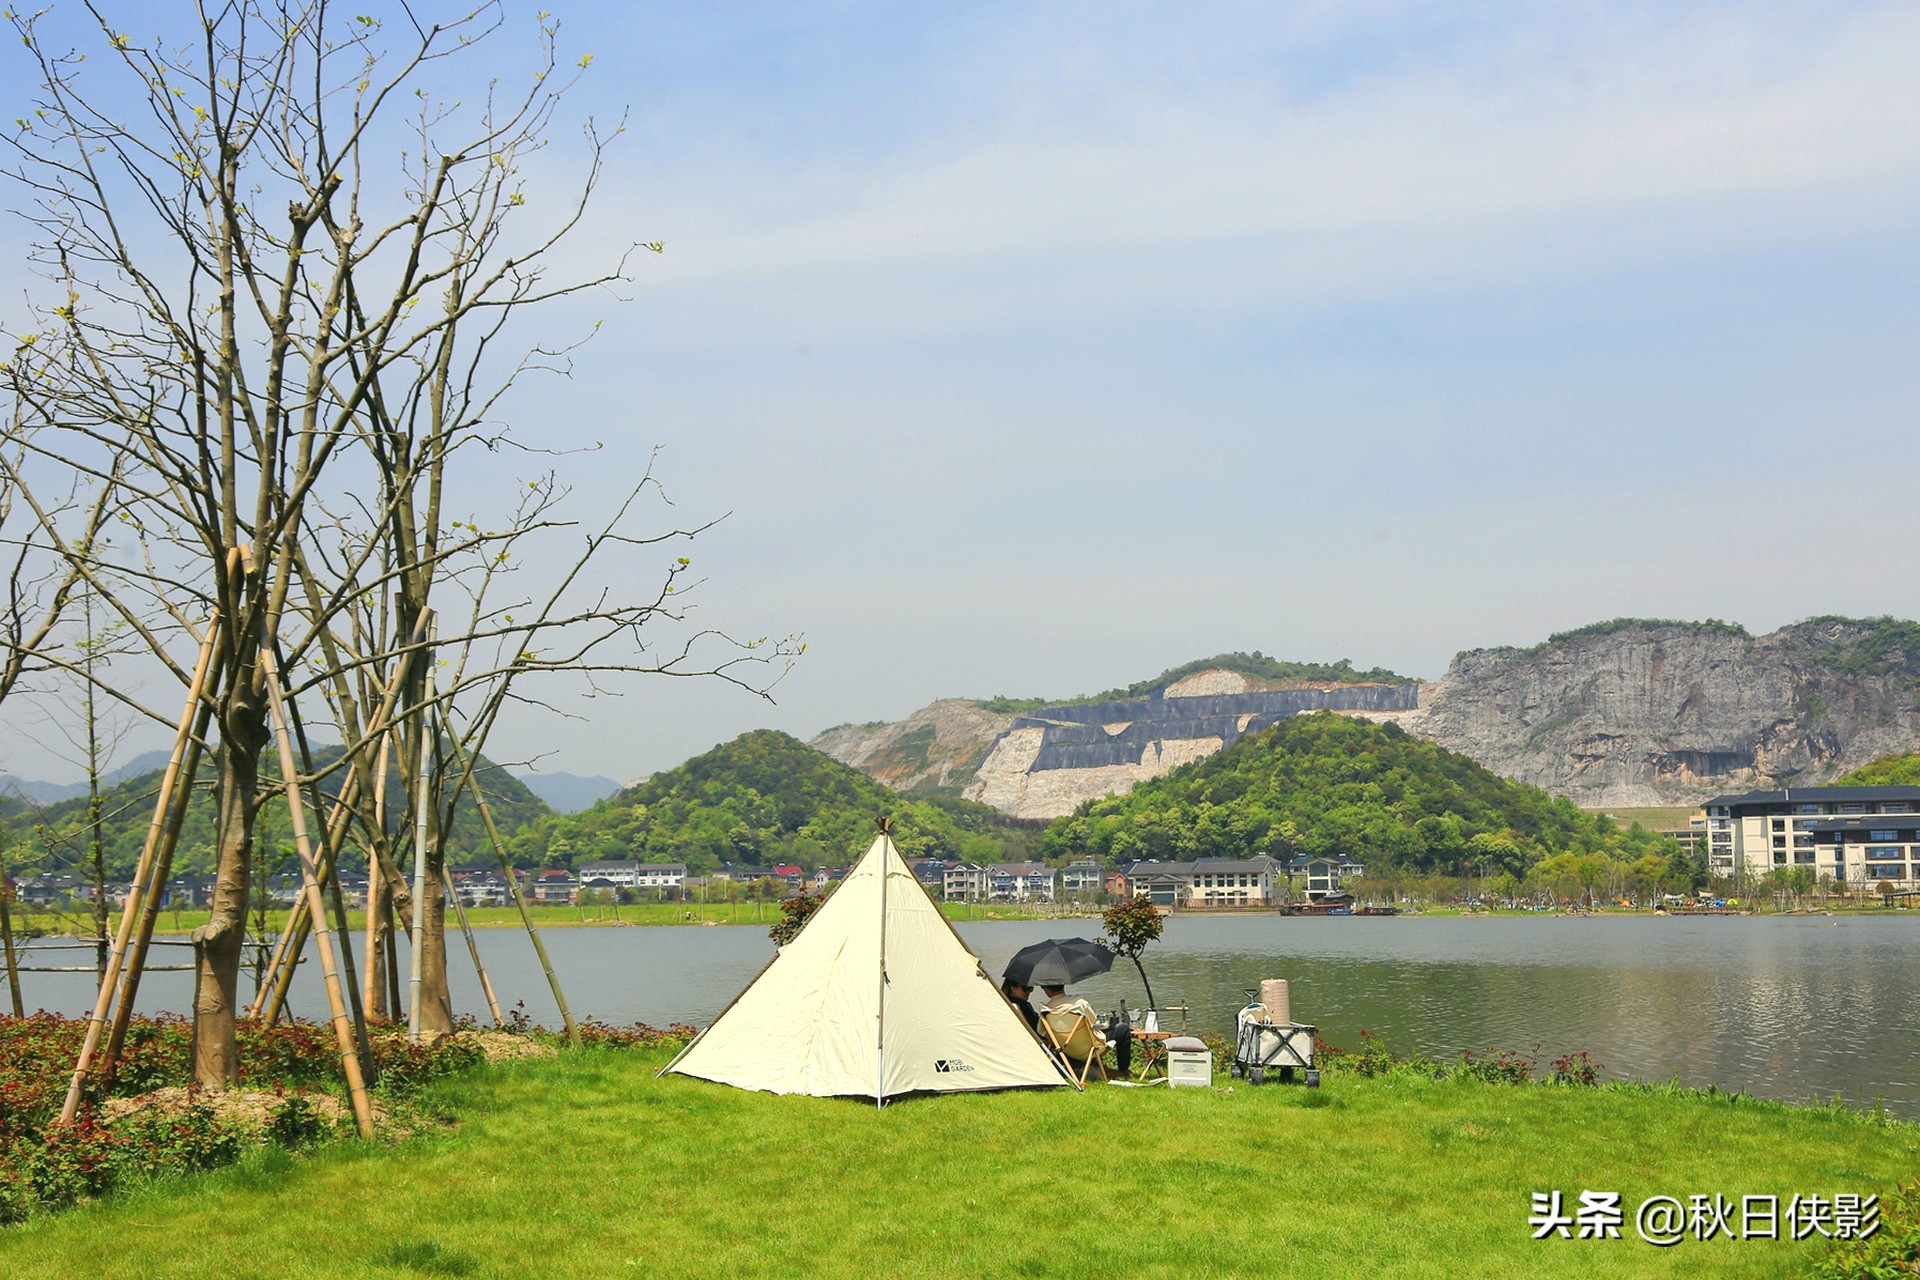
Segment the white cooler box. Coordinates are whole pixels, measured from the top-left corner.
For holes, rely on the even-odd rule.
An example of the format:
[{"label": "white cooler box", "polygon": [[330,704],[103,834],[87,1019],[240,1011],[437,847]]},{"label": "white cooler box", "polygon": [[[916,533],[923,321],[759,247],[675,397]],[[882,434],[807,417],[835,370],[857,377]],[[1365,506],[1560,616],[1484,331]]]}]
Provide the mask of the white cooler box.
[{"label": "white cooler box", "polygon": [[1212,1053],[1199,1037],[1182,1036],[1169,1039],[1166,1043],[1167,1074],[1170,1086],[1210,1087],[1212,1075]]}]

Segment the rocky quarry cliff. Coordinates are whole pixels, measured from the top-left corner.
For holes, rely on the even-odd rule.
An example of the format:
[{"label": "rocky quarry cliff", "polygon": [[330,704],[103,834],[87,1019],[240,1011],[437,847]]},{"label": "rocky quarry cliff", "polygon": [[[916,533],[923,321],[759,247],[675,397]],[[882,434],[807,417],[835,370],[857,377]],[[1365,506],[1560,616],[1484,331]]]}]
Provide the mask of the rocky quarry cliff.
[{"label": "rocky quarry cliff", "polygon": [[1755,637],[1732,625],[1622,621],[1566,633],[1530,649],[1501,648],[1461,652],[1440,681],[1423,689],[1419,710],[1395,718],[1408,730],[1470,757],[1488,768],[1591,806],[1643,806],[1697,802],[1717,792],[1821,783],[1882,756],[1920,745],[1920,626],[1900,621],[1821,618]]},{"label": "rocky quarry cliff", "polygon": [[1005,714],[964,699],[941,700],[899,723],[840,727],[814,738],[813,746],[899,789],[956,791],[1021,818],[1051,818],[1221,749],[1285,715],[1324,710],[1394,722],[1498,772],[1591,806],[1622,807],[1695,803],[1719,791],[1824,783],[1881,756],[1920,748],[1920,623],[1820,617],[1756,637],[1730,624],[1621,620],[1563,633],[1533,647],[1461,652],[1438,682],[1264,680],[1225,668],[1195,671],[1137,698],[1064,704]]}]

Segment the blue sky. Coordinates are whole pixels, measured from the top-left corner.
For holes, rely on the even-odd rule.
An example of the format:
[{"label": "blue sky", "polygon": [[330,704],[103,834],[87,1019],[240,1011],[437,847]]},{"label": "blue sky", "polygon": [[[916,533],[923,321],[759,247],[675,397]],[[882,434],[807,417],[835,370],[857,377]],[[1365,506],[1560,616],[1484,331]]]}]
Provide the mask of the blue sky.
[{"label": "blue sky", "polygon": [[606,321],[569,382],[532,389],[509,406],[525,438],[605,446],[574,475],[590,503],[662,445],[661,472],[681,515],[733,514],[695,547],[701,620],[743,634],[803,632],[811,648],[768,705],[729,689],[663,681],[589,708],[581,726],[528,717],[511,728],[553,768],[628,776],[664,767],[743,730],[900,717],[937,696],[1093,692],[1226,648],[1440,675],[1453,653],[1622,615],[1731,618],[1761,630],[1819,612],[1920,616],[1920,586],[1907,562],[1920,519],[1895,477],[1914,466],[1920,385],[1920,8],[1869,4],[1362,3],[1285,5],[555,5],[567,49],[595,56],[574,103],[604,119],[629,110],[582,251],[623,240],[663,241],[627,293],[562,318]]}]

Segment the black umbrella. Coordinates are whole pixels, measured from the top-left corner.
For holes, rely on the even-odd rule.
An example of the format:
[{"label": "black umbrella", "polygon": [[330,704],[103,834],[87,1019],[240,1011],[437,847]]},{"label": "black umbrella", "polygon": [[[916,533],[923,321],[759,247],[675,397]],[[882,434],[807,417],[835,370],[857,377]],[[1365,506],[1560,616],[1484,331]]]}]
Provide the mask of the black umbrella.
[{"label": "black umbrella", "polygon": [[1067,985],[1110,970],[1115,956],[1104,944],[1080,938],[1066,939],[1051,939],[1024,947],[1013,956],[1006,967],[1003,977],[1022,986]]}]

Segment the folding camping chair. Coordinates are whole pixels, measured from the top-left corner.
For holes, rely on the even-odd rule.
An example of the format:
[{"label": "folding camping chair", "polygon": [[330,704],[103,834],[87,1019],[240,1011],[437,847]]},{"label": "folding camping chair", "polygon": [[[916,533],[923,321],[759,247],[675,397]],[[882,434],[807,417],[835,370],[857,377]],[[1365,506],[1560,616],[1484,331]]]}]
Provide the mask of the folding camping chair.
[{"label": "folding camping chair", "polygon": [[1046,1011],[1041,1014],[1041,1025],[1051,1046],[1067,1065],[1077,1084],[1084,1086],[1090,1072],[1097,1071],[1104,1082],[1109,1079],[1103,1061],[1107,1046],[1084,1009],[1075,1008],[1057,1011]]}]

